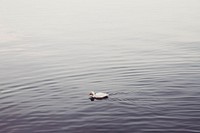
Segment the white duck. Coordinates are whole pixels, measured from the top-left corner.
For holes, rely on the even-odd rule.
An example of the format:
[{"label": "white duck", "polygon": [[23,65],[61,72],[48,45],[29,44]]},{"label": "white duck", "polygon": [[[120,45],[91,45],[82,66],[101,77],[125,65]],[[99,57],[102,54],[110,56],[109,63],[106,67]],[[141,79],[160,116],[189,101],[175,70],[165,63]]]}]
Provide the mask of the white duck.
[{"label": "white duck", "polygon": [[101,99],[108,98],[109,94],[101,92],[96,93],[93,91],[92,91],[88,94],[92,97],[90,98],[97,99]]}]

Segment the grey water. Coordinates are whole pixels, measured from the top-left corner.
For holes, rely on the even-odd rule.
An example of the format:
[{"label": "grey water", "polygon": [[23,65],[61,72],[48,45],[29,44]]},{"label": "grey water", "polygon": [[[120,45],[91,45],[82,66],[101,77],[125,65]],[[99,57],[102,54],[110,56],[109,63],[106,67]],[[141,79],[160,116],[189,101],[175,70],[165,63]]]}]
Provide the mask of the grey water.
[{"label": "grey water", "polygon": [[[0,0],[0,133],[106,133],[159,133],[163,132],[170,133],[200,133],[200,1],[196,0],[79,0],[18,0],[14,1],[10,0]],[[110,94],[109,99],[89,101],[89,91],[106,92]]]}]

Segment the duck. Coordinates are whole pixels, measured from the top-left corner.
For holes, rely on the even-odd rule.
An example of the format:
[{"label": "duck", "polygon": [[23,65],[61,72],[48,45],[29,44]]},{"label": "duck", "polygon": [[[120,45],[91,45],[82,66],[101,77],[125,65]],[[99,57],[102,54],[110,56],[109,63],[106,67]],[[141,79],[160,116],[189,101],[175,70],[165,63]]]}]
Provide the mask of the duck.
[{"label": "duck", "polygon": [[100,92],[94,93],[96,92],[92,91],[88,94],[90,95],[90,99],[103,99],[108,98],[109,94],[108,93]]}]

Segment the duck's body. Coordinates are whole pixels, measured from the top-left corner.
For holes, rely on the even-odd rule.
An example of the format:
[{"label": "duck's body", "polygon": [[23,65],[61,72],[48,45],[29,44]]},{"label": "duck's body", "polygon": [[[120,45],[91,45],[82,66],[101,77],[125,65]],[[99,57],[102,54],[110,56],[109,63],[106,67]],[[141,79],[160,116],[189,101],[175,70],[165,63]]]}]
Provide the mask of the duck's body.
[{"label": "duck's body", "polygon": [[96,93],[92,91],[93,92],[90,92],[89,96],[90,94],[91,98],[96,99],[101,99],[108,98],[109,94],[101,92]]}]

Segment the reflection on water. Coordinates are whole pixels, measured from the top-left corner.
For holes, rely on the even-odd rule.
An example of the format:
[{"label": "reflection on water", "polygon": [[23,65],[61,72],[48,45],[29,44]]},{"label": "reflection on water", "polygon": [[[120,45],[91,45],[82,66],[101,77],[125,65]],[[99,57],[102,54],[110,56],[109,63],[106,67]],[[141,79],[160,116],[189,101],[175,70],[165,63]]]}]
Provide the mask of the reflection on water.
[{"label": "reflection on water", "polygon": [[[53,133],[70,132],[74,133],[95,132],[168,132],[178,132],[182,133],[187,132],[200,132],[200,85],[199,81],[200,77],[200,42],[199,38],[200,28],[200,9],[198,1],[184,1],[176,0],[172,1],[164,0],[147,1],[141,0],[126,1],[112,0],[108,1],[90,0],[67,1],[61,0],[52,2],[46,1],[29,1],[21,0],[15,4],[11,1],[0,1],[0,19],[4,21],[0,21],[0,63],[0,132],[5,133],[25,133],[29,132],[38,133]],[[90,101],[88,94],[90,91],[103,92],[107,92],[111,95],[107,99]]]}]

